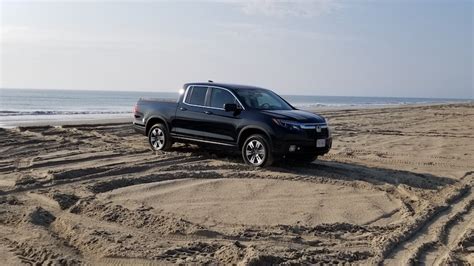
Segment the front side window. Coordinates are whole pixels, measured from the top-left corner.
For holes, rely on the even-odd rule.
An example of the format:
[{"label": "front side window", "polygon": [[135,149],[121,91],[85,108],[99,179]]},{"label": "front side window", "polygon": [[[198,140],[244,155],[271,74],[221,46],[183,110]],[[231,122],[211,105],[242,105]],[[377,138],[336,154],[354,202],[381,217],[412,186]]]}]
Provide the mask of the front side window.
[{"label": "front side window", "polygon": [[194,86],[189,89],[186,100],[186,103],[197,105],[204,106],[205,102],[206,95],[207,91],[207,87]]},{"label": "front side window", "polygon": [[212,91],[210,101],[210,105],[211,107],[220,108],[224,108],[224,104],[233,103],[235,103],[235,99],[233,95],[229,92],[225,90],[216,88],[213,88]]},{"label": "front side window", "polygon": [[261,110],[292,110],[293,108],[287,103],[274,93],[268,90],[262,89],[236,89],[235,91],[241,101],[251,108]]}]

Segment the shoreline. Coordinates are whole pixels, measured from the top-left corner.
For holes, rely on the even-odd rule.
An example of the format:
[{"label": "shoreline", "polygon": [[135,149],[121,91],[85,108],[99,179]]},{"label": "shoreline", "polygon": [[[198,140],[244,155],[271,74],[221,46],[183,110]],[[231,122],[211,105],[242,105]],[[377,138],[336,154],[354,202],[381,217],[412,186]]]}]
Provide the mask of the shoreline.
[{"label": "shoreline", "polygon": [[50,116],[44,119],[38,120],[11,121],[2,121],[0,118],[0,128],[9,129],[7,128],[26,127],[33,127],[56,126],[64,126],[87,125],[114,124],[132,123],[133,118],[132,119],[131,115],[126,115],[112,118],[110,117],[105,118],[95,117],[88,118],[80,117],[73,117],[70,119],[55,119]]},{"label": "shoreline", "polygon": [[[107,116],[99,117],[95,115],[73,115],[66,117],[63,116],[59,118],[54,115],[42,115],[28,116],[32,118],[25,120],[3,120],[2,118],[9,116],[0,117],[0,128],[33,127],[56,126],[92,125],[111,124],[119,124],[132,123],[133,119],[133,113],[128,113],[126,114],[121,114],[113,115],[113,117]],[[467,102],[445,103],[413,104],[384,105],[353,106],[346,106],[342,107],[338,106],[330,107],[326,106],[313,108],[299,108],[299,109],[315,113],[336,112],[345,112],[367,110],[377,110],[415,108],[443,106],[469,106],[474,107],[474,101],[465,101]]]}]

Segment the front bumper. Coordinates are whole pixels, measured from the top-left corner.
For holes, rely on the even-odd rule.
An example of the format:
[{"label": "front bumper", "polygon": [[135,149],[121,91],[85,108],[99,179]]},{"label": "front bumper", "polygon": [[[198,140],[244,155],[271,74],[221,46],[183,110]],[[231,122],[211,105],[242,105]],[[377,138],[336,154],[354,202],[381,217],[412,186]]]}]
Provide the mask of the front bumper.
[{"label": "front bumper", "polygon": [[[332,146],[332,135],[328,126],[326,125],[321,125],[316,129],[314,126],[305,128],[298,130],[278,129],[272,139],[273,154],[277,155],[312,155],[316,156],[328,153]],[[322,139],[325,139],[325,147],[317,147],[317,141]]]},{"label": "front bumper", "polygon": [[[323,138],[326,140],[326,145],[323,147],[316,147],[316,139],[312,140],[307,140],[303,141],[299,140],[289,140],[273,142],[273,153],[277,155],[314,155],[318,156],[328,153],[332,146],[332,136],[327,138]],[[294,149],[290,149],[291,146],[294,146]]]}]

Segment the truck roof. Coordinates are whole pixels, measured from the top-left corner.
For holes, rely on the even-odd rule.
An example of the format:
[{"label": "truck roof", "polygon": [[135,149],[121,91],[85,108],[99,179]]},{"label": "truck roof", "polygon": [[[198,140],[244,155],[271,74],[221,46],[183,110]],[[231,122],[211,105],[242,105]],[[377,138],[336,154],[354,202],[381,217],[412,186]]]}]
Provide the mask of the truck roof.
[{"label": "truck roof", "polygon": [[265,89],[260,87],[247,85],[235,84],[226,83],[208,82],[190,82],[192,83],[187,83],[182,87],[186,88],[191,85],[202,86],[212,86],[221,87],[234,90],[235,89]]}]

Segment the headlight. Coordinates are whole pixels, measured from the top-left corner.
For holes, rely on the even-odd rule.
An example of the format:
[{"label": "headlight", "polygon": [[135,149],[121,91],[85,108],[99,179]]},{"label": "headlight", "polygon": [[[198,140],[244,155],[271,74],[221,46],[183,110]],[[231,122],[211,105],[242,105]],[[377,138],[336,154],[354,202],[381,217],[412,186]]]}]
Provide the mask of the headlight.
[{"label": "headlight", "polygon": [[294,121],[288,120],[276,119],[272,119],[274,123],[282,127],[292,130],[301,130],[301,127],[302,123]]}]

